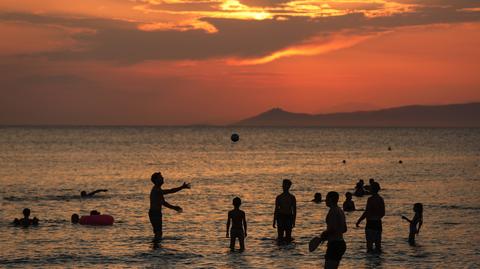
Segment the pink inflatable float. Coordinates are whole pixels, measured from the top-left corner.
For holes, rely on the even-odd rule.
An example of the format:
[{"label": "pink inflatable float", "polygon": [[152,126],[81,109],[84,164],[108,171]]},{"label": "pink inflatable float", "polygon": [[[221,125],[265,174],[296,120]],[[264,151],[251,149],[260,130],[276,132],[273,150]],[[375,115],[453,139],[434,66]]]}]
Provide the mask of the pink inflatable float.
[{"label": "pink inflatable float", "polygon": [[82,216],[79,221],[80,224],[83,225],[91,225],[100,226],[113,225],[114,221],[114,219],[112,216],[108,215],[92,215],[88,216]]}]

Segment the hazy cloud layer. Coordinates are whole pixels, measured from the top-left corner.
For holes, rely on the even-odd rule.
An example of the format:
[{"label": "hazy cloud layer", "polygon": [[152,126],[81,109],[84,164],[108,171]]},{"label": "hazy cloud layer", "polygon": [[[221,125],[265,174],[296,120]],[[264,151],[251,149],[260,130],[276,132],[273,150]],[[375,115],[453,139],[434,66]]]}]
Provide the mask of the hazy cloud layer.
[{"label": "hazy cloud layer", "polygon": [[[17,22],[65,28],[75,45],[71,48],[24,56],[44,56],[54,60],[102,60],[125,63],[132,63],[150,60],[201,60],[215,58],[257,58],[266,56],[290,47],[312,42],[330,42],[335,34],[341,33],[354,36],[377,33],[390,30],[397,27],[443,23],[475,22],[480,20],[480,12],[462,9],[480,6],[479,1],[468,1],[464,0],[456,2],[438,0],[424,1],[405,0],[400,2],[418,5],[414,11],[381,16],[369,16],[359,12],[337,16],[313,17],[292,15],[258,20],[206,17],[201,18],[196,21],[212,26],[215,32],[209,32],[202,29],[189,29],[183,30],[163,28],[159,30],[141,30],[142,22],[113,19],[48,15],[21,13],[0,13],[0,22]],[[164,3],[164,5],[178,5],[179,10],[188,2]],[[211,6],[211,2],[200,2],[199,5]],[[267,1],[259,1],[267,5],[272,5]],[[249,5],[260,4],[247,1]]]}]

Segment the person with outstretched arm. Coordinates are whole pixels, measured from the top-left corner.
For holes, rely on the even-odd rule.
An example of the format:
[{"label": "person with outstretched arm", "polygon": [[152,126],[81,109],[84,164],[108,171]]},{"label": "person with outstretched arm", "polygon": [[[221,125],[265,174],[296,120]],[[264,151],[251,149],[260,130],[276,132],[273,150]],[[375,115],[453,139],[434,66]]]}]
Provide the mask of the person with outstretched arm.
[{"label": "person with outstretched arm", "polygon": [[182,212],[182,208],[178,206],[172,205],[165,200],[164,195],[169,194],[175,193],[184,189],[189,189],[191,184],[184,182],[180,187],[169,189],[161,189],[164,182],[164,178],[160,172],[156,172],[151,175],[151,180],[154,185],[152,188],[150,195],[150,203],[149,218],[152,225],[153,231],[155,235],[155,240],[161,240],[163,236],[162,227],[162,206],[172,209],[178,212]]}]

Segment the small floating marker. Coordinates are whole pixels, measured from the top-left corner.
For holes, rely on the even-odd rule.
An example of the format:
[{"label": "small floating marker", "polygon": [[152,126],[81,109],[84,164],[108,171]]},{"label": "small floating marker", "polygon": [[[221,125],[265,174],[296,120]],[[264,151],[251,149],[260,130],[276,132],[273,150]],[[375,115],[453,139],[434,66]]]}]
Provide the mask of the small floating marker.
[{"label": "small floating marker", "polygon": [[239,140],[239,135],[237,133],[233,133],[231,136],[231,141],[234,142],[238,142]]},{"label": "small floating marker", "polygon": [[388,151],[391,151],[393,149],[390,147],[388,147]]},{"label": "small floating marker", "polygon": [[401,160],[400,159],[398,163],[400,164],[403,164],[403,161]]},{"label": "small floating marker", "polygon": [[342,163],[345,164],[346,164],[346,160],[343,160]]}]

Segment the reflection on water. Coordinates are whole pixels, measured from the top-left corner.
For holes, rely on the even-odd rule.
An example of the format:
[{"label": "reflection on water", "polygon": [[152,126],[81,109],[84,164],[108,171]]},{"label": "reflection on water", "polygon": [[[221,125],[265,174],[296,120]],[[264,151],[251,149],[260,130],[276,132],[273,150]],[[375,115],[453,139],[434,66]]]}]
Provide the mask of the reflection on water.
[{"label": "reflection on water", "polygon": [[[0,265],[12,267],[137,267],[166,267],[310,268],[323,266],[324,245],[312,254],[308,252],[307,242],[325,228],[326,205],[311,202],[314,192],[339,191],[343,202],[343,193],[352,189],[359,178],[366,180],[372,177],[381,183],[387,211],[384,221],[383,245],[384,253],[380,255],[366,255],[363,228],[355,228],[355,222],[362,212],[346,213],[348,230],[345,236],[348,248],[341,263],[343,268],[448,267],[479,267],[480,202],[478,183],[480,179],[480,129],[416,129],[236,128],[242,139],[236,144],[230,142],[230,128],[127,128],[76,127],[72,128],[0,128],[0,234]],[[183,181],[192,182],[192,189],[167,196],[167,200],[184,208],[183,214],[164,210],[164,240],[155,243],[148,218],[148,196],[151,186],[149,178],[153,171],[161,171],[166,179],[165,188],[179,186]],[[276,230],[271,227],[274,199],[281,191],[282,178],[292,178],[292,191],[297,197],[298,215],[293,234],[296,243],[278,247],[275,243]],[[242,208],[246,213],[249,230],[244,253],[229,252],[225,229],[228,211],[234,196],[242,197]],[[115,216],[115,224],[110,227],[90,227],[71,225],[69,219],[72,213],[86,214],[93,209]],[[408,246],[408,224],[400,220],[400,215],[413,216],[412,205],[416,202],[424,203],[424,226],[416,240],[419,246]],[[8,222],[21,215],[23,207],[29,207],[41,221],[39,228],[13,228]],[[89,199],[80,199],[79,191],[102,188],[110,190]],[[354,198],[357,208],[365,208],[366,198]]]}]

